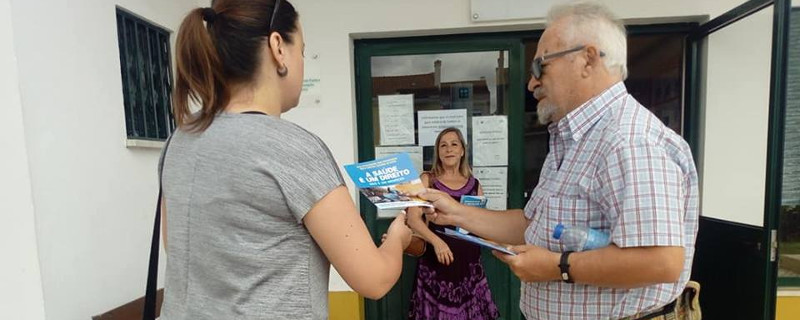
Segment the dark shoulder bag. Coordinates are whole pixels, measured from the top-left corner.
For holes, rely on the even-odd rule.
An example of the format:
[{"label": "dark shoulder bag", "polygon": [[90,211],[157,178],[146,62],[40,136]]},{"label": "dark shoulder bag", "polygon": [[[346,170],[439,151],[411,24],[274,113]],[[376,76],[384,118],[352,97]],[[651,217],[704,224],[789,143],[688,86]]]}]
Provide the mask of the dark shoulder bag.
[{"label": "dark shoulder bag", "polygon": [[164,164],[166,161],[167,149],[172,137],[169,137],[165,143],[163,155],[159,165],[159,189],[155,214],[155,218],[152,236],[149,262],[148,273],[142,318],[144,320],[155,320],[160,313],[161,305],[163,301],[163,290],[157,291],[158,266],[160,241],[161,221],[162,195],[163,192],[162,183]]}]

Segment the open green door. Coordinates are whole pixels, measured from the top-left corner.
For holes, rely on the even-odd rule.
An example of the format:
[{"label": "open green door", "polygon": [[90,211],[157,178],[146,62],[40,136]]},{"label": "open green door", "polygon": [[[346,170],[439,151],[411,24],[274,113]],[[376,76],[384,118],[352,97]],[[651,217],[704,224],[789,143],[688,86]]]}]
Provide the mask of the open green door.
[{"label": "open green door", "polygon": [[776,235],[780,199],[784,117],[786,97],[786,56],[789,1],[748,1],[700,26],[688,36],[686,96],[688,117],[685,125],[701,177],[701,216],[692,279],[701,283],[701,306],[705,319],[774,319],[776,288]]}]

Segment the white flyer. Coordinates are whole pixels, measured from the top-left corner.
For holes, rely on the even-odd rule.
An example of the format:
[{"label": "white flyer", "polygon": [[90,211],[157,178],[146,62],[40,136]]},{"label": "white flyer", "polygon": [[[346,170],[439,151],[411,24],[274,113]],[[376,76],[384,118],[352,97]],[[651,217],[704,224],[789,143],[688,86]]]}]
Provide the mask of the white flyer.
[{"label": "white flyer", "polygon": [[415,144],[414,137],[413,100],[413,94],[408,94],[404,95],[382,95],[378,97],[379,109],[380,144],[383,146],[400,145],[411,145]]},{"label": "white flyer", "polygon": [[473,167],[473,175],[479,180],[484,196],[488,199],[487,206],[488,209],[497,210],[507,210],[507,200],[508,196],[507,189],[507,167]]},{"label": "white flyer", "polygon": [[465,137],[468,135],[467,128],[467,109],[450,109],[448,110],[440,110],[418,111],[418,133],[420,146],[434,146],[437,135],[444,129],[450,127],[458,128]]},{"label": "white flyer", "polygon": [[419,173],[423,173],[423,147],[419,146],[394,146],[390,147],[376,146],[375,149],[375,159],[381,158],[392,155],[398,154],[403,152],[408,153],[411,159],[412,163]]},{"label": "white flyer", "polygon": [[474,166],[508,166],[508,125],[507,116],[502,115],[500,116],[477,116],[472,118],[472,139],[473,161]]}]

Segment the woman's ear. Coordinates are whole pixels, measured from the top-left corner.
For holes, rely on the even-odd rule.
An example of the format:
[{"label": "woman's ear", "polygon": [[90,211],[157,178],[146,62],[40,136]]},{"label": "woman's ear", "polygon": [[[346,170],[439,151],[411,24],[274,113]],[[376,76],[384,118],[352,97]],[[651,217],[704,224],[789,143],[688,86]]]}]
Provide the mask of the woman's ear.
[{"label": "woman's ear", "polygon": [[269,37],[269,49],[276,67],[280,68],[281,65],[283,65],[284,57],[284,41],[281,35],[277,32],[272,32]]}]

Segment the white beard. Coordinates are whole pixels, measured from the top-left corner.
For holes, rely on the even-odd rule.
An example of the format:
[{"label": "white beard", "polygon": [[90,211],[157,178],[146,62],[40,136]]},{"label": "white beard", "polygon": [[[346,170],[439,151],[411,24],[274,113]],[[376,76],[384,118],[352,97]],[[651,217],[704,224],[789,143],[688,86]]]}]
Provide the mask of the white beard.
[{"label": "white beard", "polygon": [[542,103],[540,102],[537,106],[537,112],[538,122],[543,125],[546,125],[551,122],[553,117],[557,110],[557,108],[554,104],[546,103]]}]

